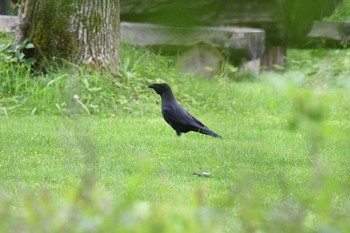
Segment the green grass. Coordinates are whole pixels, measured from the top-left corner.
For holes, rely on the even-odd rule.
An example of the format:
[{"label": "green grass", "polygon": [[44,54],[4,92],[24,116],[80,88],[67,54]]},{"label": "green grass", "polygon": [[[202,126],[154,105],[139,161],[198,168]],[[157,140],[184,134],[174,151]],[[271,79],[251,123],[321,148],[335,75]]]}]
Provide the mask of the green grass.
[{"label": "green grass", "polygon": [[346,21],[350,19],[350,1],[348,0],[344,0],[340,2],[334,12],[330,16],[325,18],[325,20],[330,21]]},{"label": "green grass", "polygon": [[[225,138],[220,140],[194,133],[188,133],[179,138],[161,117],[159,107],[150,105],[153,113],[143,116],[90,117],[86,116],[67,117],[51,116],[1,118],[0,133],[0,163],[1,191],[4,196],[1,206],[2,232],[14,231],[19,221],[25,231],[44,232],[51,224],[56,227],[51,232],[64,230],[67,223],[71,228],[71,232],[84,231],[85,227],[92,227],[97,232],[118,230],[136,232],[142,230],[153,232],[161,229],[166,232],[180,231],[191,232],[251,232],[257,230],[269,232],[311,232],[330,228],[344,231],[348,230],[349,179],[348,140],[350,133],[348,116],[349,112],[349,96],[346,90],[325,91],[320,98],[315,93],[297,89],[283,95],[269,84],[259,83],[232,83],[223,87],[216,80],[209,84],[199,82],[198,90],[210,90],[209,86],[221,89],[217,99],[222,95],[236,103],[217,113],[211,106],[196,110],[189,108],[204,122]],[[292,111],[299,103],[299,96],[311,112]],[[211,178],[195,177],[192,172],[209,171]],[[318,108],[325,111],[320,120],[313,117]],[[158,97],[150,90],[150,99],[158,103]],[[78,209],[74,214],[77,219],[71,221],[69,215],[72,210]],[[290,130],[290,124],[295,121],[298,129]],[[314,144],[318,148],[315,153],[309,147]],[[313,141],[313,132],[317,134],[319,141]],[[312,128],[314,123],[321,132]]]},{"label": "green grass", "polygon": [[[124,46],[122,50],[123,63],[118,75],[105,74],[66,63],[66,69],[49,66],[46,73],[32,73],[27,66],[7,58],[0,61],[0,232],[235,232],[349,232],[350,207],[349,160],[348,156],[350,131],[349,122],[350,108],[348,50],[289,50],[288,68],[282,73],[265,73],[252,80],[239,82],[227,70],[211,81],[182,74],[175,69],[176,59],[159,55],[149,50]],[[164,81],[171,85],[178,100],[186,109],[225,139],[221,140],[195,133],[189,133],[178,137],[162,118],[160,111],[160,97],[146,86],[151,83]],[[211,172],[211,177],[196,177],[193,172]],[[79,95],[81,105],[74,99],[73,95]],[[2,51],[0,55],[4,58],[9,53]],[[0,37],[5,42],[9,37]]]}]

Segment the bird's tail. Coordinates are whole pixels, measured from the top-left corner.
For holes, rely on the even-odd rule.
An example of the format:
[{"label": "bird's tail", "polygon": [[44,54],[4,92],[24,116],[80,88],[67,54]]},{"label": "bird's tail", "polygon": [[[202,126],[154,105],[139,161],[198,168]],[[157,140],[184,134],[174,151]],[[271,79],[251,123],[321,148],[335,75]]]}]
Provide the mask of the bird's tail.
[{"label": "bird's tail", "polygon": [[222,139],[222,136],[219,135],[209,129],[209,128],[206,127],[204,128],[199,129],[198,133],[199,132],[203,134],[209,135],[213,137]]}]

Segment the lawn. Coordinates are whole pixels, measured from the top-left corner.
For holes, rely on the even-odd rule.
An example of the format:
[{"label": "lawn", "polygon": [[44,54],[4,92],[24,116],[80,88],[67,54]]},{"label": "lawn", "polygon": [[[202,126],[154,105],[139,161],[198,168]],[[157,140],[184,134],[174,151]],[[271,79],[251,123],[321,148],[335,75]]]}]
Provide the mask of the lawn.
[{"label": "lawn", "polygon": [[[200,81],[195,91],[221,90],[213,95],[216,99],[200,105],[202,109],[187,108],[211,128],[223,136],[223,140],[190,132],[178,138],[161,117],[158,96],[149,89],[149,112],[143,116],[87,116],[82,114],[70,117],[52,116],[2,117],[0,127],[0,170],[2,199],[0,212],[2,232],[16,231],[18,221],[25,231],[44,232],[47,227],[52,232],[63,232],[70,225],[70,232],[91,231],[99,232],[118,230],[136,232],[140,230],[152,232],[160,230],[167,232],[251,232],[257,230],[269,232],[308,232],[331,228],[344,231],[350,227],[346,220],[349,216],[349,176],[348,141],[350,133],[349,120],[349,95],[347,89],[325,90],[320,93],[309,89],[289,88],[285,93],[269,82],[247,83],[230,83],[224,86],[215,80],[210,83]],[[193,172],[210,172],[211,177],[196,177]],[[218,107],[209,107],[218,100]],[[214,109],[227,107],[218,111]]]},{"label": "lawn", "polygon": [[[232,232],[349,232],[350,200],[349,141],[350,135],[349,50],[289,50],[287,69],[274,73],[266,72],[248,80],[227,63],[221,75],[209,80],[178,73],[176,69],[176,59],[162,56],[150,50],[122,45],[122,62],[118,76],[110,75],[65,63],[66,68],[48,67],[45,73],[32,73],[25,61],[20,63],[2,47],[0,58],[0,232]],[[160,97],[146,86],[155,82],[168,82],[179,102],[191,113],[217,133],[223,136],[222,140],[191,132],[178,137],[162,118],[160,111]],[[195,172],[210,172],[210,177],[196,177]],[[10,41],[6,35],[1,35],[2,40]]]}]

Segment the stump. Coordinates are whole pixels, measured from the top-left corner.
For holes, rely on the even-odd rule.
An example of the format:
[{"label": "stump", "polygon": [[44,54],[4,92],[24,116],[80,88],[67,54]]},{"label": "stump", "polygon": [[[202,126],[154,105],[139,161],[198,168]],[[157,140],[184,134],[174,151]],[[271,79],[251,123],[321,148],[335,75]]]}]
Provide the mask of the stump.
[{"label": "stump", "polygon": [[261,61],[261,66],[269,70],[273,70],[277,68],[278,66],[283,67],[285,66],[286,48],[281,46],[276,46],[272,47],[268,47]]},{"label": "stump", "polygon": [[217,49],[203,46],[198,46],[190,49],[182,55],[179,58],[178,64],[180,72],[187,73],[191,73],[200,76],[210,78],[220,73],[222,65],[224,61],[224,57]]}]

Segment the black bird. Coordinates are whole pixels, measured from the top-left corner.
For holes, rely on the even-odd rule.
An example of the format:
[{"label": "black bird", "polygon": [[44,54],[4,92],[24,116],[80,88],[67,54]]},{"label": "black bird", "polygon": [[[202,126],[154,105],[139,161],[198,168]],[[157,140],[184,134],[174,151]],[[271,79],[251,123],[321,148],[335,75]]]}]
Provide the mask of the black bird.
[{"label": "black bird", "polygon": [[222,138],[221,136],[215,133],[194,117],[187,112],[183,107],[178,104],[175,98],[169,85],[165,83],[160,84],[152,84],[147,87],[154,89],[156,93],[161,96],[162,104],[162,114],[165,120],[176,132],[179,137],[183,133],[191,131],[197,132],[208,135],[218,138]]}]

